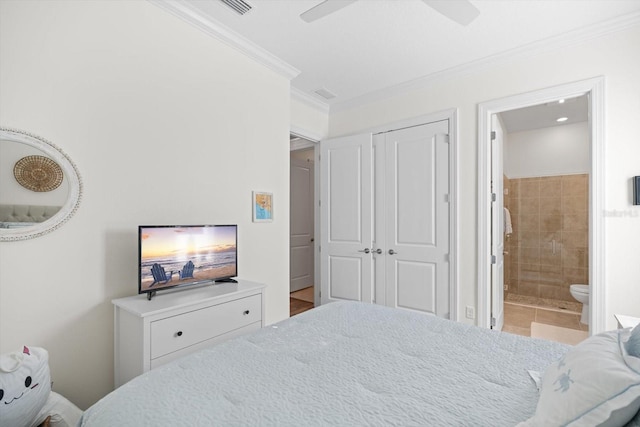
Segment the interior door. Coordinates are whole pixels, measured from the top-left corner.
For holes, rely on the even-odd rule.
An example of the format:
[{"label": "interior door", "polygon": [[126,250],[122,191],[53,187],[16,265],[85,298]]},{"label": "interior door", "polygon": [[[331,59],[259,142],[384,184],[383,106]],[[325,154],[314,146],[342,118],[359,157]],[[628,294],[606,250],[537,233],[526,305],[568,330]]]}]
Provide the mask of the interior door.
[{"label": "interior door", "polygon": [[321,169],[321,242],[320,246],[321,264],[321,304],[338,300],[355,300],[369,302],[373,302],[372,279],[372,258],[370,253],[372,237],[372,141],[370,134],[364,134],[321,141],[320,165]]},{"label": "interior door", "polygon": [[503,179],[503,148],[504,132],[497,115],[492,115],[491,168],[492,193],[491,216],[491,245],[492,249],[491,282],[491,328],[501,330],[504,324],[504,202]]},{"label": "interior door", "polygon": [[314,242],[314,213],[313,209],[314,197],[314,163],[292,157],[290,165],[290,293],[314,285]]},{"label": "interior door", "polygon": [[385,231],[386,305],[432,314],[448,319],[450,310],[449,267],[449,143],[448,139],[449,121],[446,120],[385,133],[385,198],[384,215]]}]

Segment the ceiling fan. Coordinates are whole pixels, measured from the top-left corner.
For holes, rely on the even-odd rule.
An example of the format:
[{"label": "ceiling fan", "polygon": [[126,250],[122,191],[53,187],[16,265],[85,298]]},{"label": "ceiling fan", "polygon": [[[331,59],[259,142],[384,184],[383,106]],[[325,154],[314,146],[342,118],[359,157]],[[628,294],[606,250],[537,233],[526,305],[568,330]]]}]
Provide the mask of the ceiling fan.
[{"label": "ceiling fan", "polygon": [[[448,18],[464,26],[469,24],[481,13],[476,7],[467,0],[421,0],[426,4]],[[309,23],[324,17],[345,7],[353,3],[358,0],[325,0],[317,5],[302,13],[300,16],[304,21]]]}]

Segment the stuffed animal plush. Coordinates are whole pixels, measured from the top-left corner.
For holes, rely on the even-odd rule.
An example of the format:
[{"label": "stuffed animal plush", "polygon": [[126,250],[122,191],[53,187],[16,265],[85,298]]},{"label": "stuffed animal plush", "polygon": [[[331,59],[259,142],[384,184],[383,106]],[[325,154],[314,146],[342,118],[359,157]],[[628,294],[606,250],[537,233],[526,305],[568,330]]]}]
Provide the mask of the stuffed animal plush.
[{"label": "stuffed animal plush", "polygon": [[46,418],[46,414],[41,414],[41,410],[45,405],[51,393],[51,384],[48,360],[48,352],[42,348],[24,346],[22,350],[0,356],[0,418],[2,426],[29,427],[40,424]]},{"label": "stuffed animal plush", "polygon": [[631,332],[630,337],[626,343],[627,352],[631,355],[636,357],[640,357],[640,324],[635,326]]},{"label": "stuffed animal plush", "polygon": [[21,351],[0,355],[0,427],[31,427],[40,425],[46,419],[50,427],[74,427],[78,424],[83,412],[67,399],[51,390],[50,372],[48,362],[48,352],[42,348],[24,346]]}]

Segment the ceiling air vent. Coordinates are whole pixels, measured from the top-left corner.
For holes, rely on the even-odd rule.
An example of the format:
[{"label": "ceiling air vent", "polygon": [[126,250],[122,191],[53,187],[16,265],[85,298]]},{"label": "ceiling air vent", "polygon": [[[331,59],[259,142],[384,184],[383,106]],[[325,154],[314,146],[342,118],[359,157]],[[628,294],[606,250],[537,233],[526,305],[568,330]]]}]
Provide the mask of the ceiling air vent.
[{"label": "ceiling air vent", "polygon": [[314,92],[325,99],[329,100],[330,99],[335,98],[337,95],[324,88],[322,88],[315,91]]},{"label": "ceiling air vent", "polygon": [[241,15],[243,15],[248,12],[252,9],[252,6],[242,0],[220,0],[221,2],[225,4],[231,8],[236,12]]}]

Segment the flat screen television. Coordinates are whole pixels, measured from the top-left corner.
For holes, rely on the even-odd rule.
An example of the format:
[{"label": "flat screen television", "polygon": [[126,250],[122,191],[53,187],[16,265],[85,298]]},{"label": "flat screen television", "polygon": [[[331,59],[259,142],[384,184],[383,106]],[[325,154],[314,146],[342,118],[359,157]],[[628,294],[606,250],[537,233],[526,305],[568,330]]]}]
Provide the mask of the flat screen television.
[{"label": "flat screen television", "polygon": [[238,265],[237,258],[237,225],[142,225],[138,227],[139,259],[139,294],[147,293],[149,300],[159,290],[180,286],[188,286],[210,282],[234,281],[232,278],[237,276]]}]

